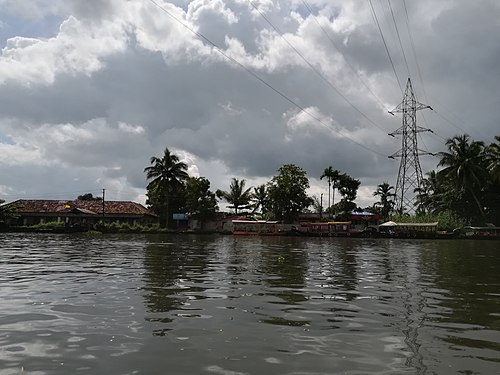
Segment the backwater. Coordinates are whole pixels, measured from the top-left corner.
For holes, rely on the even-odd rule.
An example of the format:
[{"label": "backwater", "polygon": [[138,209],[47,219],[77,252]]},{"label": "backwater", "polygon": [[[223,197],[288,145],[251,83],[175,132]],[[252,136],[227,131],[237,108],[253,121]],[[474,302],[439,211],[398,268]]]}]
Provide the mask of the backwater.
[{"label": "backwater", "polygon": [[500,374],[500,241],[370,239],[169,235],[94,235],[0,234],[0,375],[23,374],[217,374],[225,375],[272,374]]}]

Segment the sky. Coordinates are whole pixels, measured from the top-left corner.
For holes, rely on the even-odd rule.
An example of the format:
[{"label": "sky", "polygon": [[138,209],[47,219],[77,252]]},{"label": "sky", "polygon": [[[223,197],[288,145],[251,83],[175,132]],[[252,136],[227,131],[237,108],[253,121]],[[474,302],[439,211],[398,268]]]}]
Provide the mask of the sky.
[{"label": "sky", "polygon": [[[435,109],[418,111],[416,124],[434,131],[419,134],[419,148],[433,153],[444,151],[446,139],[466,133],[489,144],[500,131],[500,2],[496,0],[461,1],[457,0],[280,0],[0,0],[0,198],[8,202],[18,199],[73,199],[88,191],[99,197],[106,188],[106,199],[145,202],[146,180],[144,170],[152,156],[161,156],[166,146],[188,164],[190,175],[209,178],[212,190],[227,190],[232,177],[246,180],[249,187],[269,181],[283,164],[296,164],[307,172],[311,186],[309,194],[328,199],[327,181],[318,179],[328,165],[362,181],[356,203],[363,208],[374,203],[376,186],[385,181],[395,186],[400,161],[387,158],[401,148],[401,138],[387,136],[402,125],[402,118],[388,113],[401,102],[407,80],[410,76],[417,99]],[[437,167],[438,157],[422,156],[420,160],[424,174]]]}]

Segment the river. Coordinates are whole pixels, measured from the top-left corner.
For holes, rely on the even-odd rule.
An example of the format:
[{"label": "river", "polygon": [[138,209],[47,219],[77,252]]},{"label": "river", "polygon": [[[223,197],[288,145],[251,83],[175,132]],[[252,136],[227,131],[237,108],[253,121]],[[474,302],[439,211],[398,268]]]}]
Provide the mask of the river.
[{"label": "river", "polygon": [[214,236],[0,234],[0,374],[218,374],[222,375],[269,374],[500,374],[500,241],[360,239]]}]

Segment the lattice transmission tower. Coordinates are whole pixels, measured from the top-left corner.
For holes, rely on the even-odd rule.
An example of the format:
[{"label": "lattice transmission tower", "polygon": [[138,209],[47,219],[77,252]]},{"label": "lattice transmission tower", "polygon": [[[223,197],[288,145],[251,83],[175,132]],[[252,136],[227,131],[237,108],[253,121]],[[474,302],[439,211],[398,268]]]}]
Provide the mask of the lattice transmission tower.
[{"label": "lattice transmission tower", "polygon": [[402,126],[388,135],[393,137],[396,135],[402,135],[402,144],[401,149],[388,157],[394,159],[399,156],[401,159],[395,191],[395,209],[399,214],[408,213],[410,214],[415,213],[416,194],[414,190],[420,187],[423,179],[419,158],[420,155],[432,155],[432,153],[425,151],[419,149],[417,143],[417,134],[423,132],[432,132],[432,130],[417,126],[416,111],[423,109],[433,109],[428,105],[423,104],[417,101],[413,89],[410,78],[408,78],[407,84],[402,102],[393,110],[388,113],[392,114],[397,113],[402,113]]}]

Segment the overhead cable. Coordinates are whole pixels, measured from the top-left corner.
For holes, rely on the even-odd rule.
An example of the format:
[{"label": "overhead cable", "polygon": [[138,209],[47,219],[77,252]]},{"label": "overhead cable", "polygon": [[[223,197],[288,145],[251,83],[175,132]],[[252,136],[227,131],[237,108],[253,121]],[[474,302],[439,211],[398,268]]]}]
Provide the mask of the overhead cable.
[{"label": "overhead cable", "polygon": [[247,0],[252,6],[262,17],[278,34],[295,52],[311,69],[316,74],[324,81],[340,96],[354,109],[372,124],[384,132],[387,131],[380,126],[371,119],[363,112],[356,106],[344,95],[311,63],[307,60],[301,52],[297,50],[294,46],[273,23],[259,10],[252,0]]},{"label": "overhead cable", "polygon": [[413,53],[415,61],[417,67],[417,71],[421,85],[422,85],[422,90],[426,102],[429,102],[426,92],[425,87],[423,80],[419,62],[418,60],[416,51],[410,27],[410,22],[407,8],[405,0],[402,0],[404,8],[406,24],[411,46]]},{"label": "overhead cable", "polygon": [[374,8],[373,5],[372,0],[368,0],[370,4],[372,12],[372,15],[377,26],[383,42],[385,49],[391,65],[399,87],[402,94],[403,94],[403,91],[401,83],[397,73],[390,53],[384,36]]},{"label": "overhead cable", "polygon": [[408,63],[405,52],[403,46],[401,38],[393,10],[390,0],[387,0],[390,10],[392,18],[396,32],[399,43],[402,53],[405,64],[407,69],[408,75],[408,77],[411,77],[410,69]]},{"label": "overhead cable", "polygon": [[318,19],[314,14],[309,4],[304,0],[301,1],[308,10],[310,15],[315,21],[332,45],[343,58],[347,65],[355,74],[359,80],[371,94],[382,107],[386,107],[385,106],[384,102],[376,95],[351,63],[345,54],[343,54],[341,49],[327,31],[321,24]]},{"label": "overhead cable", "polygon": [[162,11],[185,28],[198,37],[202,39],[212,46],[215,50],[227,59],[240,67],[253,77],[280,96],[286,101],[299,109],[313,119],[322,125],[338,133],[360,147],[377,155],[385,157],[385,154],[379,152],[357,141],[338,129],[332,129],[331,126],[312,113],[282,92],[274,87],[253,71],[237,60],[226,53],[212,41],[202,34],[189,26],[183,22],[171,12],[154,0],[148,0]]}]

